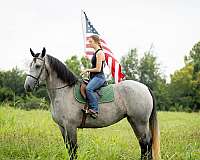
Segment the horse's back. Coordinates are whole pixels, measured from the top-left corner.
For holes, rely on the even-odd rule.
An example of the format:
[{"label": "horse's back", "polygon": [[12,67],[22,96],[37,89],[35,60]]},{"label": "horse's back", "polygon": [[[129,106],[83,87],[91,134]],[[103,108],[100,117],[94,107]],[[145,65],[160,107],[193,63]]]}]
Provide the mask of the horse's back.
[{"label": "horse's back", "polygon": [[137,81],[131,80],[126,80],[121,82],[118,84],[113,86],[118,90],[124,90],[124,94],[125,93],[129,95],[128,97],[137,96],[135,95],[139,96],[139,95],[144,97],[144,96],[148,97],[150,96],[151,98],[151,95],[147,86],[144,84]]},{"label": "horse's back", "polygon": [[116,94],[120,94],[124,101],[128,116],[140,117],[146,121],[147,120],[148,122],[153,106],[153,99],[149,90],[147,86],[139,82],[131,80],[125,80],[116,85],[115,86]]}]

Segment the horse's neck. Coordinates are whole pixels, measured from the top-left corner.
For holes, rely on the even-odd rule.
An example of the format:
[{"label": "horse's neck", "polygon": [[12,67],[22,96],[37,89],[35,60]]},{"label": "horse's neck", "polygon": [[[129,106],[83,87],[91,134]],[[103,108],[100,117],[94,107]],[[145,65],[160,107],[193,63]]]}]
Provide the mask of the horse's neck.
[{"label": "horse's neck", "polygon": [[[61,80],[58,78],[57,79],[57,74],[55,73],[51,73],[51,74],[47,80],[46,83],[47,81],[47,88],[49,95],[49,96],[52,102],[53,101],[57,98],[56,97],[60,96],[58,95],[62,93],[60,92],[63,92],[64,88],[62,89],[55,89],[58,88],[62,87],[66,85],[66,83],[65,83]],[[66,87],[65,89],[67,89]]]}]

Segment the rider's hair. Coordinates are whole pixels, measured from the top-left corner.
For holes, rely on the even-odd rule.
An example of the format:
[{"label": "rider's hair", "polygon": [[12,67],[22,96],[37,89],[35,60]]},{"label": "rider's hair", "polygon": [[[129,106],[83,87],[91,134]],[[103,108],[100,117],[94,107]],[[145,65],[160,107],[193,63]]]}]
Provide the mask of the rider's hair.
[{"label": "rider's hair", "polygon": [[99,36],[97,35],[91,35],[90,38],[91,38],[95,41],[94,42],[98,44],[101,49],[102,49],[102,48]]}]

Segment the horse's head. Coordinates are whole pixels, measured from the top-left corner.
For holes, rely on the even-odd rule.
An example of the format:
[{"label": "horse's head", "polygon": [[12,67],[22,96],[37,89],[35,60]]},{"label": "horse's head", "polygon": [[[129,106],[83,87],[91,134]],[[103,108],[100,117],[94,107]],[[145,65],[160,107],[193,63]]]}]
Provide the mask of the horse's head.
[{"label": "horse's head", "polygon": [[33,59],[31,63],[30,64],[29,73],[27,75],[24,86],[25,90],[28,91],[34,90],[41,82],[42,81],[46,79],[47,71],[45,61],[46,50],[47,49],[43,48],[42,53],[37,53],[35,54],[30,47],[31,56],[32,54],[33,58]]}]

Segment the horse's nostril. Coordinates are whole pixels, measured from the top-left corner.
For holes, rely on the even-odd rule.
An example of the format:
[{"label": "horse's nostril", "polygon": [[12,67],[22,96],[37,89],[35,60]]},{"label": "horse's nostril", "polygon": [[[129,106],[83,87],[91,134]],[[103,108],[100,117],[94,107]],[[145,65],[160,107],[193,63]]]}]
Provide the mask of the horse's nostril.
[{"label": "horse's nostril", "polygon": [[26,88],[26,91],[29,92],[31,91],[31,88],[29,84],[28,84]]}]

